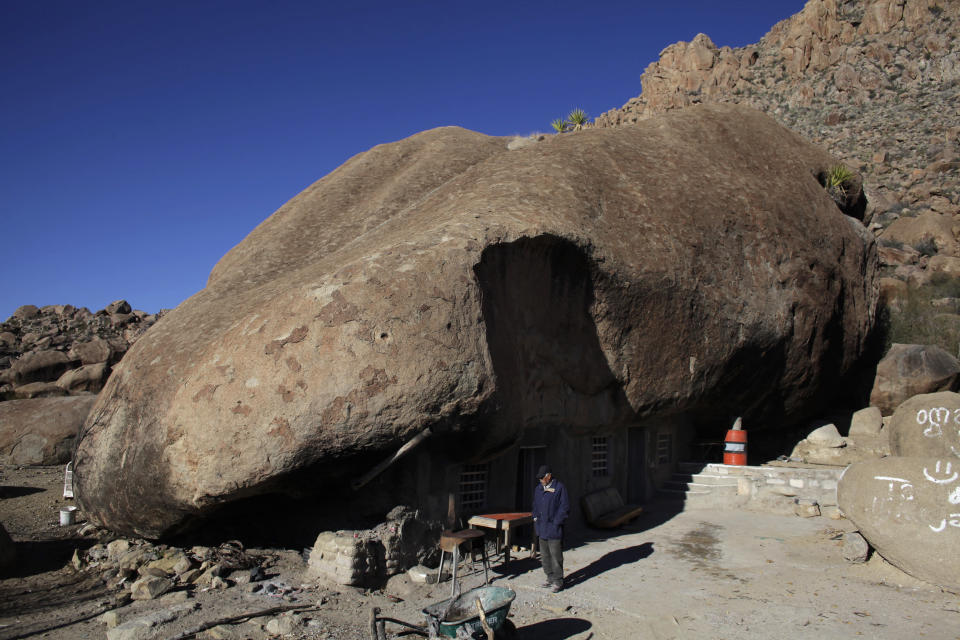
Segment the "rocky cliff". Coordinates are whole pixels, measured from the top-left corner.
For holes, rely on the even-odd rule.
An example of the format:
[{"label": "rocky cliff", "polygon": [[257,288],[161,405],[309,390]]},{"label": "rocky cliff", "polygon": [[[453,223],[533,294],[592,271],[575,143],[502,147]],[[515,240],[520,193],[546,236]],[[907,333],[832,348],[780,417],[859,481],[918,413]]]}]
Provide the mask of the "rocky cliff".
[{"label": "rocky cliff", "polygon": [[112,369],[130,347],[160,316],[132,309],[127,301],[119,300],[94,313],[84,307],[78,308],[71,305],[21,306],[4,322],[0,323],[0,400],[95,393],[99,392]]},{"label": "rocky cliff", "polygon": [[717,47],[706,34],[666,47],[641,76],[642,94],[596,119],[596,127],[628,125],[664,111],[697,103],[721,102],[750,104],[830,151],[850,167],[862,172],[871,213],[882,228],[898,217],[929,211],[950,216],[957,214],[960,201],[960,67],[960,3],[956,0],[810,0],[801,12],[775,25],[757,44],[741,48]]}]

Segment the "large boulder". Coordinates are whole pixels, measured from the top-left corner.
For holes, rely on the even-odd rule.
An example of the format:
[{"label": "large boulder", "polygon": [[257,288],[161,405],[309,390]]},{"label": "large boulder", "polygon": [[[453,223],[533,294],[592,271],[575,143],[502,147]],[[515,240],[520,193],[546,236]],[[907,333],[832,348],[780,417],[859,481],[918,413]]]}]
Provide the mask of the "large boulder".
[{"label": "large boulder", "polygon": [[[525,427],[563,425],[583,429],[627,424],[647,417],[682,414],[726,423],[727,414],[773,425],[787,414],[805,420],[853,383],[871,332],[876,302],[876,246],[861,222],[842,214],[817,179],[836,160],[753,109],[718,105],[676,112],[619,130],[587,129],[508,151],[506,140],[447,126],[359,154],[283,206],[215,265],[206,287],[163,318],[133,346],[105,385],[77,448],[78,499],[91,521],[152,538],[170,532],[194,516],[243,497],[308,484],[330,498],[348,491],[347,483],[427,427],[432,434],[426,448],[448,463],[489,456],[516,442]],[[393,483],[394,501],[417,500],[409,483]]]},{"label": "large boulder", "polygon": [[[892,454],[897,456],[928,457],[948,459],[960,458],[960,394],[953,392],[940,392],[914,396],[900,405],[893,414],[886,429]],[[960,460],[957,465],[960,469]]]},{"label": "large boulder", "polygon": [[67,371],[57,381],[55,385],[72,394],[83,392],[97,393],[101,390],[109,374],[110,370],[105,362],[95,363]]},{"label": "large boulder", "polygon": [[85,396],[15,400],[0,403],[0,463],[7,464],[38,465],[64,464],[70,460],[77,434],[96,399],[93,395]]},{"label": "large boulder", "polygon": [[911,575],[953,591],[960,591],[960,461],[931,458],[892,457],[881,460],[856,463],[846,469],[838,486],[838,504],[844,515],[856,525],[862,534],[885,559]]},{"label": "large boulder", "polygon": [[956,391],[960,385],[960,361],[938,346],[927,345],[893,344],[888,352],[878,364],[873,388],[870,397],[870,404],[879,408],[884,415],[891,415],[902,402],[916,395],[942,391]]},{"label": "large boulder", "polygon": [[33,382],[54,382],[65,372],[76,364],[68,355],[60,351],[52,350],[43,350],[27,354],[14,363],[11,369],[13,383],[18,387]]}]

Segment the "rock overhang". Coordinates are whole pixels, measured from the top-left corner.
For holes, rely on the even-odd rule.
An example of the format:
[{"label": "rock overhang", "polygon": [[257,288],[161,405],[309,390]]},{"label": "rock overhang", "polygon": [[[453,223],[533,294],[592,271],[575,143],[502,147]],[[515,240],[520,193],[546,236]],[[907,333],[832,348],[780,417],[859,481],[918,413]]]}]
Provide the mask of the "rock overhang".
[{"label": "rock overhang", "polygon": [[[508,152],[504,140],[453,128],[434,130],[358,155],[279,209],[218,263],[206,288],[165,317],[135,345],[111,379],[85,429],[78,452],[78,474],[94,518],[113,526],[140,519],[142,531],[161,532],[189,514],[263,490],[303,467],[322,468],[325,459],[384,454],[429,426],[469,425],[473,455],[499,450],[517,438],[516,426],[549,420],[587,426],[621,422],[631,416],[734,406],[757,414],[821,402],[831,384],[852,371],[864,350],[875,310],[875,249],[851,220],[841,215],[816,179],[834,160],[752,109],[715,106],[674,113],[631,128],[581,131]],[[142,518],[132,509],[149,482],[159,486],[161,508]],[[106,451],[114,451],[127,486],[118,490],[104,484],[111,471]]]}]

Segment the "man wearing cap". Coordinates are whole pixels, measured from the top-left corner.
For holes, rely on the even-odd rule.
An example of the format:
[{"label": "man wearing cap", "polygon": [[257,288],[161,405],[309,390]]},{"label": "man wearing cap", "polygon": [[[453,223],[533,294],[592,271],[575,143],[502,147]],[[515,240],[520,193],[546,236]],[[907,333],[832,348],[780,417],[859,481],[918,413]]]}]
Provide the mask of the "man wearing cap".
[{"label": "man wearing cap", "polygon": [[543,586],[556,593],[563,588],[563,564],[562,547],[563,525],[569,514],[569,498],[565,485],[553,476],[549,466],[543,464],[539,469],[537,475],[539,483],[534,490],[533,506],[532,511],[535,529],[539,542],[542,564],[547,580]]}]

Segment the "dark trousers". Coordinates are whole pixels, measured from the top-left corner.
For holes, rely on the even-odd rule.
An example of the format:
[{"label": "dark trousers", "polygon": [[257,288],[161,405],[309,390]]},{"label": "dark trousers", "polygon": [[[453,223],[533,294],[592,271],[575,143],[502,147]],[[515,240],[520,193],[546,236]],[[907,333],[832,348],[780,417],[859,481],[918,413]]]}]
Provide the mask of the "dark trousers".
[{"label": "dark trousers", "polygon": [[539,538],[539,543],[541,556],[542,566],[547,578],[547,581],[554,585],[562,586],[563,582],[563,566],[562,543],[561,539],[549,539]]}]

